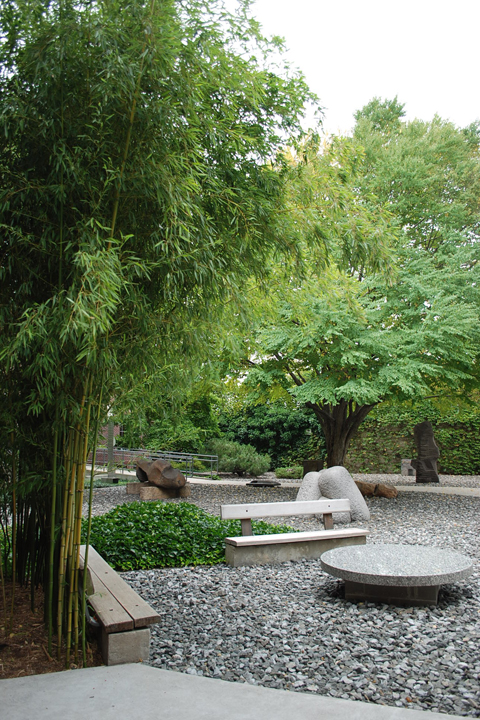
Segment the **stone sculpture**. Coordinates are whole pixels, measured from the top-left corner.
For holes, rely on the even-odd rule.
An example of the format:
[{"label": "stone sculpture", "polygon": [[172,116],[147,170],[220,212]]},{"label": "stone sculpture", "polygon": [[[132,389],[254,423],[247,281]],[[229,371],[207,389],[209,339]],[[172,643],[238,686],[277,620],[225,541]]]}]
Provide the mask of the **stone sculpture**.
[{"label": "stone sculpture", "polygon": [[186,483],[186,478],[178,469],[174,468],[168,461],[161,459],[154,460],[156,461],[137,460],[136,475],[139,481],[143,483],[147,482],[155,486],[167,489],[182,488]]},{"label": "stone sculpture", "polygon": [[304,477],[296,498],[297,501],[306,500],[317,500],[323,497],[331,499],[337,499],[346,498],[350,500],[351,513],[333,513],[334,523],[347,523],[351,521],[361,521],[370,519],[370,514],[364,499],[349,472],[343,466],[335,466],[316,472],[310,472]]},{"label": "stone sculpture", "polygon": [[417,449],[418,457],[410,462],[416,471],[416,483],[439,483],[439,477],[437,469],[437,461],[440,454],[439,449],[434,440],[433,427],[428,420],[418,424],[414,428],[414,437]]}]

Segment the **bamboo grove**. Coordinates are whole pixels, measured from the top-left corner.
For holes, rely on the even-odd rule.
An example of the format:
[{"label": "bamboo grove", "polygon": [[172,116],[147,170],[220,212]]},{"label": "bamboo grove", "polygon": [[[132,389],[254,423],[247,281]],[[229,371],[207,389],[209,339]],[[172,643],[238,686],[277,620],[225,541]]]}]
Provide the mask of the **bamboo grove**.
[{"label": "bamboo grove", "polygon": [[216,314],[225,300],[240,295],[245,277],[261,272],[271,251],[294,250],[294,237],[275,234],[275,213],[282,200],[283,179],[271,162],[285,134],[299,133],[299,119],[309,94],[302,77],[292,74],[278,75],[267,68],[270,47],[247,16],[248,3],[241,3],[235,16],[225,13],[220,3],[165,1],[97,2],[0,0],[0,516],[1,584],[9,574],[18,583],[30,584],[33,604],[37,586],[43,585],[50,651],[66,649],[66,663],[77,659],[85,638],[82,590],[78,573],[83,507],[91,493],[91,476],[86,477],[86,463],[110,404],[153,381],[207,346]]}]

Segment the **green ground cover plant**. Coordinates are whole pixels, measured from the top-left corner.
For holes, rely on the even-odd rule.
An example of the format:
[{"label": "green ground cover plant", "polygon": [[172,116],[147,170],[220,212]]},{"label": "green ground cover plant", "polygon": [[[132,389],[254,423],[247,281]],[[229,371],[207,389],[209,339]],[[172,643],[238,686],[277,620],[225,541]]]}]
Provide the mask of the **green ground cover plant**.
[{"label": "green ground cover plant", "polygon": [[[214,565],[224,561],[225,548],[224,537],[241,535],[241,525],[239,520],[224,521],[189,503],[149,502],[124,504],[103,515],[92,518],[90,543],[115,570],[123,571],[167,567],[180,567],[188,565]],[[274,525],[261,521],[253,521],[253,534],[267,534],[293,532],[293,528],[282,525]],[[84,523],[82,537],[85,542],[86,528]]]}]

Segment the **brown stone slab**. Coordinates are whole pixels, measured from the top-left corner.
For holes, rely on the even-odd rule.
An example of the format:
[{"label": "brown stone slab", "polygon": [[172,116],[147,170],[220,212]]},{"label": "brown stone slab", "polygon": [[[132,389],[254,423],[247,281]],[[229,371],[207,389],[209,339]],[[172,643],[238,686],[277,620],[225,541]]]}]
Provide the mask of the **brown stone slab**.
[{"label": "brown stone slab", "polygon": [[190,496],[191,494],[191,484],[187,482],[186,485],[181,488],[180,487],[179,496],[182,498],[186,498]]},{"label": "brown stone slab", "polygon": [[164,488],[143,484],[139,489],[139,496],[141,501],[156,500],[166,500],[180,497],[184,498],[189,496],[191,492],[191,486],[188,484],[181,488]]},{"label": "brown stone slab", "polygon": [[140,488],[142,487],[142,483],[138,482],[136,483],[128,483],[126,486],[126,493],[129,494],[139,494],[140,492]]},{"label": "brown stone slab", "polygon": [[154,486],[144,485],[139,488],[139,496],[141,501],[154,500],[162,500],[169,499],[174,497],[178,497],[178,493],[176,489],[172,491]]}]

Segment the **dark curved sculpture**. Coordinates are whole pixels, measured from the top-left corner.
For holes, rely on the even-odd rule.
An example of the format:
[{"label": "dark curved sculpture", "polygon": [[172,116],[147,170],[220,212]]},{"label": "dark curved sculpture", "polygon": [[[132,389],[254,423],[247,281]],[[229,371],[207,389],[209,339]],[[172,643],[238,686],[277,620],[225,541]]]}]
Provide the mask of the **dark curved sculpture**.
[{"label": "dark curved sculpture", "polygon": [[417,448],[418,457],[412,460],[411,464],[416,471],[416,483],[439,483],[439,477],[437,469],[437,462],[440,452],[438,447],[435,442],[432,425],[428,420],[418,424],[414,428],[414,437]]}]

